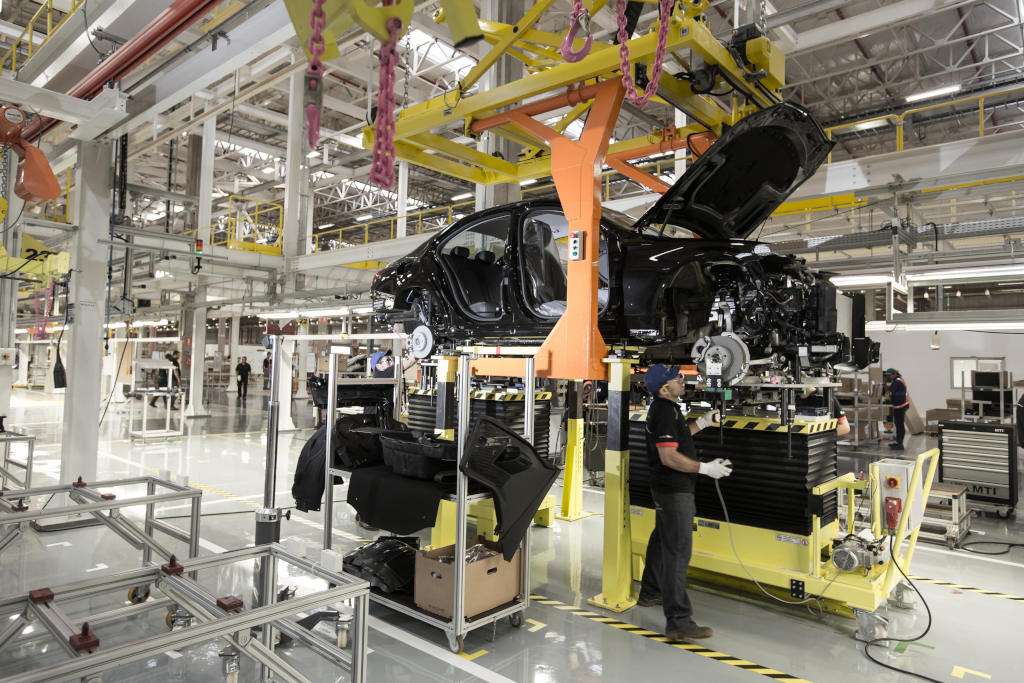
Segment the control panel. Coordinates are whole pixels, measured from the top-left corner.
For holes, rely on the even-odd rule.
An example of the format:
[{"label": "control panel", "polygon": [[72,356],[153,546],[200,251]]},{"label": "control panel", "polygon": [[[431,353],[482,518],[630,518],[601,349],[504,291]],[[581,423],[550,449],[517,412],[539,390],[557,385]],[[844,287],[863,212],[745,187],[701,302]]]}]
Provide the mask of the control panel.
[{"label": "control panel", "polygon": [[[880,495],[882,503],[882,527],[891,533],[895,532],[902,514],[907,507],[910,492],[910,488],[915,462],[891,458],[887,458],[877,462],[879,477]],[[921,524],[926,503],[923,496],[923,472],[922,479],[918,481],[909,514],[907,532],[911,531]]]},{"label": "control panel", "polygon": [[578,231],[570,231],[568,235],[568,260],[573,261],[583,260],[584,256],[584,251],[583,247],[584,241],[584,236],[582,232]]}]

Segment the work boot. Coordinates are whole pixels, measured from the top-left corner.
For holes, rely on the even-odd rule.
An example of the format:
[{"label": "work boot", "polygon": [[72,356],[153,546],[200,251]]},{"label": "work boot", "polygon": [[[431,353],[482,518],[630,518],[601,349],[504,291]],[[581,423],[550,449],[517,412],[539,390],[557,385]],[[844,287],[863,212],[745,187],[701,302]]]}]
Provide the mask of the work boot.
[{"label": "work boot", "polygon": [[905,450],[903,445],[899,443],[893,443],[889,444],[889,449],[897,451],[901,451]]},{"label": "work boot", "polygon": [[676,630],[669,630],[665,635],[672,640],[686,641],[709,638],[713,636],[713,630],[709,627],[693,624]]},{"label": "work boot", "polygon": [[638,597],[637,605],[641,607],[648,607],[659,606],[663,604],[662,596],[644,596],[642,595]]}]

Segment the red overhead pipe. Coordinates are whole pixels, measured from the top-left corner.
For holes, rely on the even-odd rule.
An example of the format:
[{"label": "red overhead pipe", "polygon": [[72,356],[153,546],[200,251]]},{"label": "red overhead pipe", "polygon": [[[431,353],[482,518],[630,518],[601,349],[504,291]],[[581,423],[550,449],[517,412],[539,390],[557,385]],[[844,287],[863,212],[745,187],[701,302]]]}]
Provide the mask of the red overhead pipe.
[{"label": "red overhead pipe", "polygon": [[[142,63],[219,4],[222,0],[173,0],[170,6],[158,15],[135,36],[85,76],[80,83],[66,94],[89,100],[101,92],[106,83],[124,78]],[[25,130],[25,138],[30,139],[36,138],[57,123],[54,119],[38,118]]]}]

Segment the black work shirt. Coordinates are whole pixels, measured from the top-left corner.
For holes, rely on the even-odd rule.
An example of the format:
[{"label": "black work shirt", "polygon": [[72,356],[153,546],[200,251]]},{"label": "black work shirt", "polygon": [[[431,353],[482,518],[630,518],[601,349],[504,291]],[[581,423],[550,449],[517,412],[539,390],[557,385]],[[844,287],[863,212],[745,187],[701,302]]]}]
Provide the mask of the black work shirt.
[{"label": "black work shirt", "polygon": [[248,382],[250,375],[252,371],[251,366],[248,362],[241,362],[236,365],[235,370],[237,374],[242,382]]},{"label": "black work shirt", "polygon": [[696,450],[688,425],[682,414],[680,406],[675,402],[657,396],[649,407],[646,426],[646,432],[648,463],[651,471],[650,480],[652,490],[667,492],[694,492],[694,475],[664,466],[657,451],[659,446],[674,446],[677,451],[690,458],[697,459]]}]

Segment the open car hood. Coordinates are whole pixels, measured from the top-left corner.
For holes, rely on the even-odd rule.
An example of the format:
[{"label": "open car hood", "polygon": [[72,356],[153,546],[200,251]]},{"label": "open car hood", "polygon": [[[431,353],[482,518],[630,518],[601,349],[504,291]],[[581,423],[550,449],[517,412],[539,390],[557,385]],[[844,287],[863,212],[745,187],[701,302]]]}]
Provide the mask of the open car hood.
[{"label": "open car hood", "polygon": [[506,561],[512,560],[548,491],[558,475],[558,469],[537,454],[536,449],[519,435],[491,417],[481,416],[469,436],[461,469],[469,478],[487,487],[493,493],[497,522],[498,544]]},{"label": "open car hood", "polygon": [[745,239],[824,162],[833,145],[810,114],[800,106],[785,102],[749,115],[727,131],[687,169],[683,175],[637,223],[637,227],[658,226],[665,223],[688,229],[703,238],[716,240]]}]

